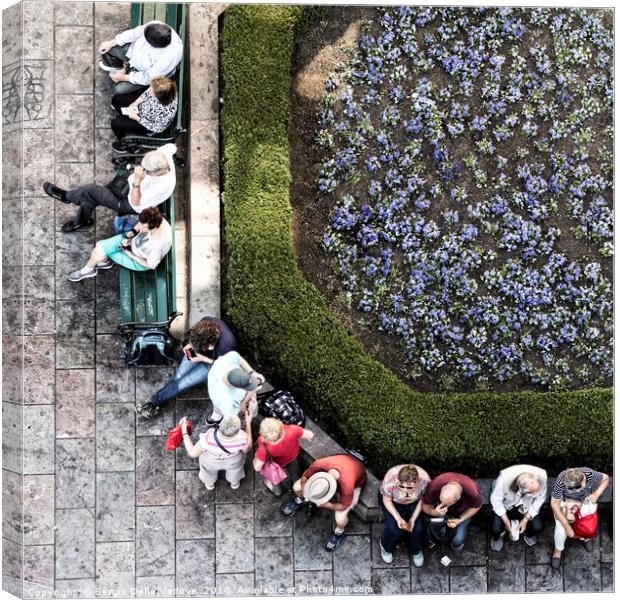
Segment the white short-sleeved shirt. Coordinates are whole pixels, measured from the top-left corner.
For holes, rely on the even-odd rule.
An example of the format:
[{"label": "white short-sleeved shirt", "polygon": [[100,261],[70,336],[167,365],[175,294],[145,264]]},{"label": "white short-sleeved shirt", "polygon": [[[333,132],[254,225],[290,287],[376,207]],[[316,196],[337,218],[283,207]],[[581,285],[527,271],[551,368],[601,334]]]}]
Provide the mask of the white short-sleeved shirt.
[{"label": "white short-sleeved shirt", "polygon": [[176,151],[175,144],[167,144],[157,149],[165,155],[170,169],[166,174],[158,176],[146,175],[143,179],[140,185],[141,196],[139,205],[134,205],[131,201],[131,197],[133,190],[133,184],[135,177],[133,173],[128,177],[129,188],[128,197],[129,203],[134,211],[138,213],[142,212],[144,209],[157,206],[162,203],[172,195],[176,185],[176,175],[173,157]]},{"label": "white short-sleeved shirt", "polygon": [[231,351],[215,360],[209,371],[208,378],[208,389],[209,397],[217,409],[224,415],[237,414],[241,403],[245,397],[247,392],[243,389],[230,387],[223,379],[224,375],[234,368],[240,367],[241,356],[235,351]]}]

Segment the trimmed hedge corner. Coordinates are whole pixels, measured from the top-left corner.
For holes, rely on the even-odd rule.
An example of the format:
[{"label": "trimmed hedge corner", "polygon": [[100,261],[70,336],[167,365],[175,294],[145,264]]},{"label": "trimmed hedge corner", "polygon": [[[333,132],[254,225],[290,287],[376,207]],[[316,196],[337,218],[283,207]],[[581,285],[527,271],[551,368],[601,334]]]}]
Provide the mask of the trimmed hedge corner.
[{"label": "trimmed hedge corner", "polygon": [[357,448],[368,456],[371,467],[378,475],[393,464],[413,461],[436,473],[441,470],[461,470],[473,476],[495,476],[499,469],[516,462],[531,462],[550,469],[553,473],[566,466],[581,464],[609,470],[613,452],[612,429],[613,390],[595,389],[568,392],[489,394],[422,394],[414,391],[363,351],[362,345],[333,318],[317,290],[306,281],[296,265],[291,234],[289,131],[290,113],[289,96],[294,35],[299,22],[308,20],[308,8],[300,6],[237,5],[227,8],[224,18],[222,53],[224,107],[221,116],[224,149],[225,231],[227,263],[226,311],[244,349],[258,357],[272,379],[293,390],[313,417],[344,446]]}]

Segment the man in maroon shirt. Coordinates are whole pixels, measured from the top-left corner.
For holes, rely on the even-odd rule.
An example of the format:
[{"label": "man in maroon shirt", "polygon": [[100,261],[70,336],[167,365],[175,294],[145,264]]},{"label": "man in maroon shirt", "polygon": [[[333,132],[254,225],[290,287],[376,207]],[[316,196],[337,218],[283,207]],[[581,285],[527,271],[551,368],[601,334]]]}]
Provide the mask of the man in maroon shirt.
[{"label": "man in maroon shirt", "polygon": [[310,466],[292,488],[296,496],[280,509],[285,516],[293,516],[305,501],[335,512],[336,528],[327,541],[325,548],[329,551],[334,551],[343,537],[349,518],[349,514],[358,502],[362,488],[366,482],[367,476],[364,466],[359,460],[348,454],[340,454],[316,460]]},{"label": "man in maroon shirt", "polygon": [[422,499],[422,511],[431,518],[448,517],[448,526],[456,529],[451,548],[457,552],[463,550],[471,518],[481,509],[483,502],[483,496],[476,482],[470,478],[462,474],[451,472],[446,472],[433,479],[426,489]]}]

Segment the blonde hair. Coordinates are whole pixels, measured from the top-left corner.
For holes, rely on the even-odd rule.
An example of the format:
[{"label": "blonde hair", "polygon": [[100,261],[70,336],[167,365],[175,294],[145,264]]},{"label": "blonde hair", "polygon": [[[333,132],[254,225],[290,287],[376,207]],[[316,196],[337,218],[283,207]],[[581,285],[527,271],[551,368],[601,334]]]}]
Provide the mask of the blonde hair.
[{"label": "blonde hair", "polygon": [[171,79],[163,77],[156,77],[150,83],[153,94],[161,104],[166,105],[166,106],[172,103],[177,96],[177,90],[176,83]]},{"label": "blonde hair", "polygon": [[280,420],[273,418],[265,418],[261,423],[259,432],[265,442],[272,443],[278,442],[284,436],[284,429],[283,424]]}]

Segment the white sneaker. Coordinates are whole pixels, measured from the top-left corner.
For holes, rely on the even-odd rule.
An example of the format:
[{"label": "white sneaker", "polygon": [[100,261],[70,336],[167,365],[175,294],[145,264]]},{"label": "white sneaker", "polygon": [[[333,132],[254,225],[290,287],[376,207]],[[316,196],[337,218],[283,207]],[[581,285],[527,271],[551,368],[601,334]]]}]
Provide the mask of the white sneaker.
[{"label": "white sneaker", "polygon": [[383,561],[387,564],[391,564],[393,561],[393,554],[385,550],[382,545],[381,540],[379,540],[381,555]]},{"label": "white sneaker", "polygon": [[215,484],[208,484],[210,485],[205,484],[206,489],[209,491],[210,491],[214,490],[215,486]]},{"label": "white sneaker", "polygon": [[99,60],[98,66],[103,70],[110,73],[115,73],[118,69],[114,67],[107,65],[101,60],[100,62]]},{"label": "white sneaker", "polygon": [[422,551],[421,551],[417,554],[413,555],[413,563],[415,567],[419,568],[423,566],[424,562],[424,557]]},{"label": "white sneaker", "polygon": [[503,540],[501,537],[498,539],[493,539],[492,537],[490,544],[492,550],[498,552],[503,548]]},{"label": "white sneaker", "polygon": [[231,485],[230,485],[232,490],[236,490],[239,489],[240,485],[240,481],[239,481],[235,483],[231,483]]}]

